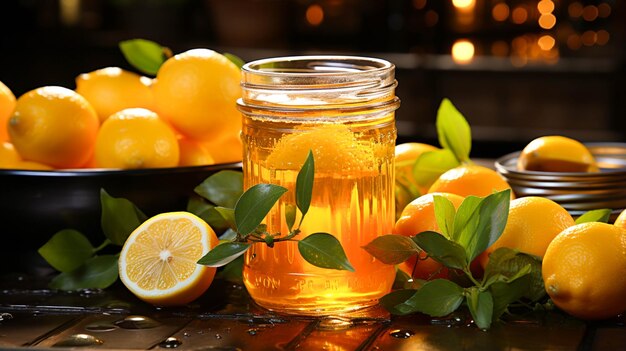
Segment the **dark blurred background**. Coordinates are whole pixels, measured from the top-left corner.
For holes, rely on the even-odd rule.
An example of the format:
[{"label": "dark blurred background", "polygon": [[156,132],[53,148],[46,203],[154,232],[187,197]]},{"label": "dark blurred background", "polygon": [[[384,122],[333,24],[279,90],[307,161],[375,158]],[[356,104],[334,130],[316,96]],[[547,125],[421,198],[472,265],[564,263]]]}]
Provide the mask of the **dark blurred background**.
[{"label": "dark blurred background", "polygon": [[74,79],[78,74],[109,66],[118,66],[131,70],[117,47],[119,41],[134,38],[150,39],[170,48],[175,53],[199,46],[232,53],[248,61],[259,58],[297,54],[334,53],[375,56],[390,60],[397,66],[398,92],[403,104],[397,115],[400,141],[436,142],[435,119],[437,107],[443,97],[449,97],[471,123],[474,141],[473,157],[495,157],[522,147],[534,137],[550,134],[560,134],[586,141],[626,141],[626,95],[623,88],[626,17],[626,3],[616,0],[544,0],[538,1],[510,0],[154,0],[15,0],[0,2],[0,79],[17,95],[44,85],[59,85],[75,89]]}]

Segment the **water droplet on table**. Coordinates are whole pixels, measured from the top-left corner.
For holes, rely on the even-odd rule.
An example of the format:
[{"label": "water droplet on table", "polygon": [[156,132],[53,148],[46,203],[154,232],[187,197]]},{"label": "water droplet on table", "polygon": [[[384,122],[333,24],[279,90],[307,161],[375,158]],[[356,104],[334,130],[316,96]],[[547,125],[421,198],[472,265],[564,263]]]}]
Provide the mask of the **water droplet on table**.
[{"label": "water droplet on table", "polygon": [[182,341],[174,337],[168,337],[168,338],[161,342],[158,346],[162,348],[176,348],[182,345]]},{"label": "water droplet on table", "polygon": [[258,331],[259,330],[255,328],[251,328],[247,330],[247,333],[252,336],[253,336],[257,335]]},{"label": "water droplet on table", "polygon": [[4,321],[8,320],[13,319],[13,315],[9,313],[0,313],[0,321]]},{"label": "water droplet on table", "polygon": [[220,334],[215,334],[215,338],[218,339],[222,339],[222,335]]},{"label": "water droplet on table", "polygon": [[414,332],[410,330],[401,329],[397,329],[389,332],[389,335],[395,338],[401,339],[405,339],[409,338],[414,335]]},{"label": "water droplet on table", "polygon": [[148,317],[141,316],[137,315],[131,315],[115,322],[114,324],[121,328],[128,329],[147,329],[154,328],[161,325],[160,323]]},{"label": "water droplet on table", "polygon": [[457,315],[451,315],[451,316],[443,318],[435,318],[431,319],[430,324],[433,325],[439,325],[451,327],[452,326],[461,326],[465,324],[466,324],[466,318],[463,317],[465,316]]},{"label": "water droplet on table", "polygon": [[73,334],[63,340],[61,340],[52,345],[54,347],[85,347],[101,345],[105,342],[91,335],[87,334]]},{"label": "water droplet on table", "polygon": [[86,288],[88,289],[83,289],[79,290],[79,295],[83,297],[88,297],[105,294],[103,289],[92,289]]}]

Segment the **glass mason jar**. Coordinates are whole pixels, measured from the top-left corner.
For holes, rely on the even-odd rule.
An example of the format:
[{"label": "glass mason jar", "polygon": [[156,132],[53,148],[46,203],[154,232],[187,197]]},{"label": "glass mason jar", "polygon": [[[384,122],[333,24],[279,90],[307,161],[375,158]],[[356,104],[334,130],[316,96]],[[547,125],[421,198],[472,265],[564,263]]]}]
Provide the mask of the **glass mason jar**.
[{"label": "glass mason jar", "polygon": [[379,59],[347,56],[302,56],[266,59],[248,63],[243,67],[242,96],[237,106],[243,115],[242,138],[244,147],[243,168],[245,189],[262,182],[276,184],[289,189],[265,219],[269,233],[289,233],[285,221],[285,204],[295,205],[294,191],[297,174],[311,149],[316,163],[312,199],[297,239],[301,239],[312,233],[325,232],[332,234],[340,241],[356,272],[317,268],[303,260],[294,241],[279,242],[272,248],[257,242],[245,254],[243,276],[245,285],[254,301],[263,307],[280,312],[311,315],[348,312],[377,304],[378,299],[390,291],[395,275],[394,267],[380,262],[367,253],[362,247],[380,235],[391,233],[394,223],[394,151],[396,135],[394,114],[400,103],[395,94],[394,64]]}]

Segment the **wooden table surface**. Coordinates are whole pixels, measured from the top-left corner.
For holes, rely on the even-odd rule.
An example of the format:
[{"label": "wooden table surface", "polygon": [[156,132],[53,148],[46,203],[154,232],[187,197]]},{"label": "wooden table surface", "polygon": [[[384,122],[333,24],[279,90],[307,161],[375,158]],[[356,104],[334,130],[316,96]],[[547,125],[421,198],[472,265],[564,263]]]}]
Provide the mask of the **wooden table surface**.
[{"label": "wooden table surface", "polygon": [[179,350],[321,350],[340,351],[365,350],[626,350],[626,316],[606,321],[586,323],[555,311],[530,313],[507,317],[507,321],[497,323],[488,331],[478,330],[464,311],[444,318],[432,318],[422,315],[392,317],[379,307],[347,317],[328,316],[321,318],[308,318],[280,315],[262,309],[252,302],[243,286],[222,280],[216,280],[205,295],[188,306],[176,308],[157,308],[137,300],[119,283],[105,290],[88,290],[70,293],[47,290],[44,278],[15,274],[7,274],[0,277],[0,349],[50,348],[56,350],[73,348],[122,349],[156,349],[175,348]]}]

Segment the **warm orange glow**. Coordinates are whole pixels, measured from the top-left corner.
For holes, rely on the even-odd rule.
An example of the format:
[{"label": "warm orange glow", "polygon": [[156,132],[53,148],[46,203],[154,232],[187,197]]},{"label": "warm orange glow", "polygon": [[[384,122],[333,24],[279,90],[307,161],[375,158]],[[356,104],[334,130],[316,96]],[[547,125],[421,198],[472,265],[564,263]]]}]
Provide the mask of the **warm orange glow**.
[{"label": "warm orange glow", "polygon": [[608,42],[610,38],[610,35],[608,31],[604,30],[600,30],[595,34],[597,34],[596,43],[599,45],[606,45]]},{"label": "warm orange glow", "polygon": [[438,23],[439,17],[439,16],[436,11],[432,10],[428,10],[430,11],[427,11],[424,17],[424,21],[426,26],[428,27],[432,27],[436,25]]},{"label": "warm orange glow", "polygon": [[492,11],[492,15],[495,21],[505,21],[509,16],[510,11],[509,6],[505,3],[498,3],[493,7]]},{"label": "warm orange glow", "polygon": [[413,4],[414,8],[419,10],[423,9],[426,5],[427,4],[427,0],[413,0]]},{"label": "warm orange glow", "polygon": [[475,5],[475,0],[452,0],[452,3],[456,8],[461,9],[469,9],[474,7]]},{"label": "warm orange glow", "polygon": [[525,66],[528,62],[528,57],[524,55],[513,55],[515,56],[511,56],[510,61],[511,59],[511,64],[516,67],[521,67]]},{"label": "warm orange glow", "polygon": [[583,7],[581,3],[579,2],[572,2],[568,7],[568,13],[570,17],[575,18],[581,17],[583,13]]},{"label": "warm orange glow", "polygon": [[471,62],[474,56],[475,50],[474,44],[470,40],[461,39],[463,40],[458,40],[453,44],[452,49],[452,57],[454,61],[461,64],[465,64]]},{"label": "warm orange glow", "polygon": [[581,38],[582,40],[583,45],[587,46],[591,46],[595,44],[597,40],[597,35],[595,31],[589,30],[583,33]]},{"label": "warm orange glow", "polygon": [[545,36],[541,36],[538,40],[537,43],[541,49],[541,50],[548,51],[552,49],[555,45],[556,41],[555,40],[552,36],[548,35],[543,35]]},{"label": "warm orange glow", "polygon": [[495,41],[491,46],[491,51],[494,56],[503,57],[507,56],[509,53],[509,47],[507,43],[505,41],[499,40],[500,41]]},{"label": "warm orange glow", "polygon": [[528,47],[528,44],[526,38],[522,36],[519,36],[514,39],[513,38],[512,44],[513,50],[518,53],[521,53],[526,51]]},{"label": "warm orange glow", "polygon": [[539,19],[538,22],[540,27],[544,29],[550,29],[554,27],[556,23],[556,17],[552,14],[542,14]]},{"label": "warm orange glow", "polygon": [[560,54],[558,48],[555,47],[550,50],[544,51],[543,52],[543,61],[549,64],[555,64],[558,62]]},{"label": "warm orange glow", "polygon": [[573,50],[577,50],[581,48],[582,44],[580,36],[576,34],[573,34],[569,36],[567,40],[567,45],[569,49]]},{"label": "warm orange glow", "polygon": [[598,13],[599,17],[604,18],[606,18],[610,16],[612,10],[610,5],[606,3],[603,3],[598,5]]},{"label": "warm orange glow", "polygon": [[61,20],[63,24],[70,26],[78,23],[80,15],[80,0],[61,0],[59,3]]},{"label": "warm orange glow", "polygon": [[324,18],[324,12],[321,6],[317,4],[313,4],[308,7],[306,11],[306,19],[309,24],[313,26],[318,26],[323,22]]},{"label": "warm orange glow", "polygon": [[597,7],[592,5],[589,5],[584,7],[582,15],[584,20],[589,21],[593,21],[598,18],[599,12],[599,11]]},{"label": "warm orange glow", "polygon": [[514,8],[512,12],[512,21],[516,24],[521,24],[527,21],[528,17],[528,11],[523,7],[519,6],[515,8]]},{"label": "warm orange glow", "polygon": [[555,8],[555,3],[550,0],[542,0],[537,4],[537,8],[541,14],[548,14],[553,12]]}]

